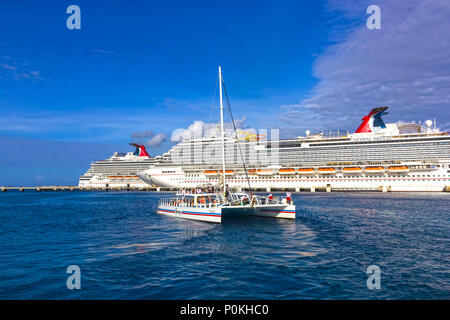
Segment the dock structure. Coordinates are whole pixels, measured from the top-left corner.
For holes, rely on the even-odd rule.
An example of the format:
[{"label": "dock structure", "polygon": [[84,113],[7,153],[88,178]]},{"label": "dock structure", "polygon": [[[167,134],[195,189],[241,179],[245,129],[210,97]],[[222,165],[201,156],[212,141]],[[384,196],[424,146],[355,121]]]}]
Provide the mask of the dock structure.
[{"label": "dock structure", "polygon": [[1,192],[14,191],[24,192],[25,191],[48,192],[62,192],[85,191],[137,191],[160,192],[171,192],[178,190],[174,188],[166,188],[153,186],[145,187],[90,187],[68,186],[35,186],[31,187],[17,186],[1,186],[0,189]]},{"label": "dock structure", "polygon": [[[181,190],[181,188],[171,188],[155,186],[141,187],[116,187],[112,186],[106,187],[91,187],[69,186],[35,186],[31,187],[19,186],[0,186],[0,192],[15,191],[23,192],[25,191],[48,192],[63,192],[86,191],[100,191],[105,192],[114,191],[118,192],[123,191],[164,192],[175,192]],[[247,188],[239,188],[239,191],[254,192],[311,192],[311,193],[318,192],[366,192],[370,191],[379,192],[392,192],[391,187],[383,186],[376,188],[336,188],[329,186],[305,187],[281,188],[255,188],[251,190]],[[450,186],[447,186],[441,191],[446,192],[450,192]]]}]

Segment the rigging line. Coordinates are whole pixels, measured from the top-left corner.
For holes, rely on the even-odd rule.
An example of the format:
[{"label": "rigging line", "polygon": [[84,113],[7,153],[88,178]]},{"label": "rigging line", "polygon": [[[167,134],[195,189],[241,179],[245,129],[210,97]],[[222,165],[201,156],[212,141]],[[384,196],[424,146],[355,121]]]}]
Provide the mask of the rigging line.
[{"label": "rigging line", "polygon": [[236,139],[238,147],[241,157],[245,172],[249,188],[250,192],[252,192],[252,190],[249,177],[248,174],[245,162],[240,145],[239,140],[237,136],[237,130],[235,124],[233,115],[231,109],[230,103],[228,97],[227,91],[223,79],[222,80],[222,84],[226,99],[228,108],[232,122],[234,130],[236,135]]}]

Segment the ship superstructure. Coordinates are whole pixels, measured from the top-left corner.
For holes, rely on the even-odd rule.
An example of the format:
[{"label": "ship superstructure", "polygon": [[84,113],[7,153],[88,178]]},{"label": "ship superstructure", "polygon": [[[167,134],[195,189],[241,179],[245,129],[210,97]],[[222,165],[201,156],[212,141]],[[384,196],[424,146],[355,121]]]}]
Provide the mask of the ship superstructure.
[{"label": "ship superstructure", "polygon": [[[386,114],[387,106],[371,109],[369,114],[362,119],[362,123],[354,133],[339,132],[334,134],[311,134],[308,130],[304,136],[288,140],[267,140],[256,137],[242,140],[235,136],[229,136],[225,138],[226,154],[226,182],[230,187],[262,189],[303,189],[328,188],[346,190],[420,191],[441,191],[450,186],[450,135],[437,129],[434,121],[427,120],[424,125],[413,123],[384,123],[382,116]],[[148,183],[171,188],[193,187],[206,184],[218,184],[220,176],[221,140],[218,136],[184,140],[173,147],[166,153],[155,158],[156,162],[148,169],[137,174]],[[244,161],[239,160],[242,153]],[[243,169],[246,163],[247,172]]]},{"label": "ship superstructure", "polygon": [[137,173],[145,170],[155,163],[155,159],[150,157],[146,150],[145,146],[133,143],[129,143],[136,148],[134,152],[122,153],[115,152],[109,159],[93,162],[87,172],[80,177],[79,182],[79,187],[102,188],[138,188],[147,187],[150,185],[138,177]]}]

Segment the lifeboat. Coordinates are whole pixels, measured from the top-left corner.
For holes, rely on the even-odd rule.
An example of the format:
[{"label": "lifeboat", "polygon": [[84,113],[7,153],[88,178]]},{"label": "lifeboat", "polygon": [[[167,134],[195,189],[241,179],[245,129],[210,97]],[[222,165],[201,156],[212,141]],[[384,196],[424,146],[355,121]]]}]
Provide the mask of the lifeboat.
[{"label": "lifeboat", "polygon": [[381,166],[368,166],[370,167],[365,167],[365,172],[368,173],[383,173],[385,172],[385,168]]},{"label": "lifeboat", "polygon": [[292,168],[282,168],[278,170],[279,174],[287,175],[291,175],[296,173],[296,170]]},{"label": "lifeboat", "polygon": [[363,169],[360,167],[344,167],[343,170],[344,173],[349,174],[358,174],[363,172]]},{"label": "lifeboat", "polygon": [[273,171],[270,169],[258,169],[257,172],[258,175],[273,175]]},{"label": "lifeboat", "polygon": [[215,170],[205,170],[204,173],[205,176],[213,176],[217,175],[217,171]]},{"label": "lifeboat", "polygon": [[309,174],[313,174],[315,173],[315,169],[311,168],[300,168],[299,170],[298,168],[298,173],[301,174],[305,175]]},{"label": "lifeboat", "polygon": [[256,174],[256,169],[249,169],[248,172],[248,174],[252,175]]},{"label": "lifeboat", "polygon": [[392,173],[406,173],[410,171],[409,167],[405,166],[389,166],[388,169],[389,172]]},{"label": "lifeboat", "polygon": [[332,167],[322,167],[324,168],[320,168],[316,171],[320,174],[334,174],[336,173],[336,169]]},{"label": "lifeboat", "polygon": [[[225,175],[233,175],[235,174],[234,170],[225,170]],[[224,174],[223,173],[223,170],[220,170],[220,175]]]}]

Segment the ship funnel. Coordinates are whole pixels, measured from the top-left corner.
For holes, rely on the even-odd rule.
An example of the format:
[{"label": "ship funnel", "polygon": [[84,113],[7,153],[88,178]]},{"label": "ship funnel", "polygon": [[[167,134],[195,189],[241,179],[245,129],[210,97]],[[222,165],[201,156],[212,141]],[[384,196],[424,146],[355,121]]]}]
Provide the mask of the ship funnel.
[{"label": "ship funnel", "polygon": [[387,114],[386,110],[390,107],[385,106],[383,107],[373,108],[370,112],[369,114],[362,118],[362,122],[361,124],[355,132],[356,133],[363,133],[372,132],[376,131],[380,129],[385,129],[386,127],[383,120],[382,120],[381,116]]},{"label": "ship funnel", "polygon": [[133,146],[137,148],[136,149],[134,153],[134,155],[141,157],[150,157],[146,150],[146,149],[144,145],[139,145],[135,143],[131,143],[129,144]]}]

